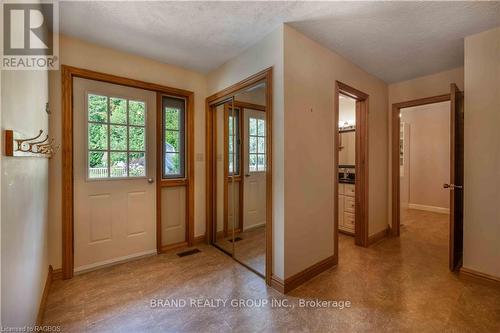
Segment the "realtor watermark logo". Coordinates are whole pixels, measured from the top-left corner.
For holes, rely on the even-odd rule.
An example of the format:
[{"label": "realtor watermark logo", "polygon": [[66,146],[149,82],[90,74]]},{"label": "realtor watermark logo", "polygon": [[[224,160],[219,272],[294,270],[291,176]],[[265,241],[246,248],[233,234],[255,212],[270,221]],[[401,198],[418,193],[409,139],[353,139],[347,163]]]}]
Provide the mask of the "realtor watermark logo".
[{"label": "realtor watermark logo", "polygon": [[2,70],[55,70],[59,69],[59,63],[58,59],[59,45],[58,34],[59,22],[58,18],[59,12],[57,1],[24,2],[18,1],[12,2],[6,1],[2,1],[2,17],[3,21],[2,28],[2,57],[1,66]]}]

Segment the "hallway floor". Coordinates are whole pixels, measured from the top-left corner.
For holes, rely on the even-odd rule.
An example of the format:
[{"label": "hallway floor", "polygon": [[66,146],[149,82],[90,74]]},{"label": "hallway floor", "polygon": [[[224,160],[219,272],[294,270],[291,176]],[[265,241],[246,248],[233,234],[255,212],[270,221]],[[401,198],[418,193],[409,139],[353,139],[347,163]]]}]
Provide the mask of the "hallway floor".
[{"label": "hallway floor", "polygon": [[[352,237],[340,235],[339,266],[321,274],[285,296],[267,287],[262,279],[238,264],[215,248],[203,245],[198,247],[202,252],[194,255],[181,258],[172,253],[147,258],[88,273],[66,281],[54,281],[49,296],[43,325],[62,325],[65,332],[226,332],[234,330],[241,332],[311,331],[362,332],[500,332],[500,289],[489,284],[468,279],[449,272],[447,267],[448,253],[447,243],[448,215],[409,210],[405,214],[400,238],[384,239],[367,249],[354,246]],[[286,299],[293,308],[274,308],[270,306],[247,308],[232,308],[229,301],[225,307],[190,307],[190,299]],[[327,300],[350,301],[352,306],[344,308],[304,308],[299,306],[300,298]],[[173,300],[186,299],[186,307],[151,307],[151,299]]]}]

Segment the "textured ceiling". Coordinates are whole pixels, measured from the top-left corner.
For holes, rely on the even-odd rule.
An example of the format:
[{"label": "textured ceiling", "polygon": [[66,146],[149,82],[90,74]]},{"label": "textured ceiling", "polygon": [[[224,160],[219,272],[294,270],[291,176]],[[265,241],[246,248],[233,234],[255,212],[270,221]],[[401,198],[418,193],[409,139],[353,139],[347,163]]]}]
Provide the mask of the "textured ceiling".
[{"label": "textured ceiling", "polygon": [[255,43],[282,23],[287,23],[327,47],[349,59],[363,69],[387,82],[395,82],[463,65],[463,37],[500,25],[500,2],[60,2],[61,33],[91,42],[203,72],[207,72],[217,67]]}]

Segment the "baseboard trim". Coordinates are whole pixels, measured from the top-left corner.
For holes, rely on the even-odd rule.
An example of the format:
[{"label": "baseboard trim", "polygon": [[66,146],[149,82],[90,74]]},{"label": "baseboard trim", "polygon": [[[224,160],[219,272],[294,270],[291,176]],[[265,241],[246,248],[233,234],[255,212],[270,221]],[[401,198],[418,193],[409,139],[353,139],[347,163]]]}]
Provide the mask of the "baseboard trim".
[{"label": "baseboard trim", "polygon": [[62,269],[60,268],[56,269],[53,269],[52,272],[52,281],[59,280],[63,279],[62,278]]},{"label": "baseboard trim", "polygon": [[409,209],[413,209],[426,211],[440,213],[444,214],[448,214],[450,213],[449,208],[440,207],[434,206],[423,205],[417,204],[413,204],[412,203],[408,204],[408,206]]},{"label": "baseboard trim", "polygon": [[266,222],[261,222],[263,223],[257,223],[243,228],[243,232],[255,229],[262,227],[264,227],[266,224]]},{"label": "baseboard trim", "polygon": [[307,281],[327,270],[336,266],[335,256],[333,255],[307,268],[300,272],[299,272],[288,278],[286,278],[283,284],[283,293],[287,293],[298,287]]},{"label": "baseboard trim", "polygon": [[461,267],[460,270],[460,274],[477,279],[491,283],[495,284],[496,286],[500,287],[500,277],[493,276],[488,274],[482,273],[475,270],[463,267]]},{"label": "baseboard trim", "polygon": [[130,261],[136,260],[157,254],[156,248],[155,250],[151,250],[133,254],[117,258],[110,259],[92,264],[81,266],[74,269],[74,274],[80,274],[99,269],[123,263]]},{"label": "baseboard trim", "polygon": [[48,296],[53,279],[54,271],[51,265],[49,265],[46,279],[44,288],[41,299],[37,316],[36,325],[38,326],[42,326],[43,322],[43,318],[46,306]]},{"label": "baseboard trim", "polygon": [[204,234],[205,235],[196,236],[194,239],[193,243],[194,245],[201,244],[206,242],[206,235]]},{"label": "baseboard trim", "polygon": [[355,233],[353,232],[344,230],[339,228],[338,231],[338,232],[348,236],[355,236]]},{"label": "baseboard trim", "polygon": [[285,290],[284,281],[280,278],[273,275],[271,279],[271,287],[281,293],[285,293]]},{"label": "baseboard trim", "polygon": [[376,243],[386,237],[390,234],[390,229],[389,227],[385,227],[387,228],[371,236],[369,236],[368,242],[368,246],[370,246]]}]

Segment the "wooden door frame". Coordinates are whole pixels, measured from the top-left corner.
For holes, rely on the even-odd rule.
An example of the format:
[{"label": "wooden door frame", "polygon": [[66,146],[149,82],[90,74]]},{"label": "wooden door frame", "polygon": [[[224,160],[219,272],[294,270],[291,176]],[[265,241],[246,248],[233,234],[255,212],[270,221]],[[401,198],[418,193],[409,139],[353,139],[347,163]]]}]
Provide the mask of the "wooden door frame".
[{"label": "wooden door frame", "polygon": [[392,208],[391,235],[398,237],[400,236],[400,162],[399,158],[400,132],[400,110],[404,108],[413,107],[448,101],[450,101],[450,93],[446,94],[423,98],[402,102],[392,104],[391,125],[391,146],[392,186]]},{"label": "wooden door frame", "polygon": [[[192,100],[189,100],[189,95],[176,95],[171,93],[157,92],[157,106],[156,137],[157,141],[156,148],[157,159],[156,174],[157,179],[156,184],[157,198],[156,202],[157,212],[156,216],[157,234],[156,238],[157,242],[157,252],[162,253],[175,248],[186,246],[192,246],[194,242],[194,118],[194,92]],[[186,99],[184,142],[185,159],[184,178],[163,178],[163,121],[162,96],[170,96]],[[161,196],[161,192],[163,187],[185,187],[186,191],[185,195],[186,205],[185,220],[186,226],[185,237],[184,241],[178,243],[167,245],[162,245],[162,226],[161,219],[162,215]]]},{"label": "wooden door frame", "polygon": [[[73,78],[81,78],[156,92],[158,105],[159,94],[163,94],[186,98],[187,104],[186,112],[189,116],[186,125],[188,129],[186,136],[190,138],[187,145],[187,166],[186,171],[188,176],[187,183],[188,189],[187,218],[189,233],[189,241],[192,243],[194,236],[194,152],[192,148],[194,141],[194,93],[189,91],[114,75],[66,65],[61,65],[61,88],[62,138],[61,146],[62,164],[62,278],[67,279],[73,278],[74,262],[74,167],[73,145],[74,141],[73,124]],[[157,212],[157,251],[161,253],[161,230],[158,226],[158,217],[161,212]],[[157,210],[159,200],[157,189]],[[156,180],[158,185],[161,178]],[[157,161],[161,157],[157,155]]]},{"label": "wooden door frame", "polygon": [[339,152],[339,130],[338,126],[339,118],[339,98],[341,94],[348,96],[356,100],[356,147],[355,151],[356,159],[356,165],[355,170],[356,174],[355,185],[355,233],[354,237],[356,246],[369,247],[368,199],[368,193],[369,167],[368,158],[369,154],[368,137],[368,123],[369,101],[369,95],[337,80],[335,84],[334,103],[334,152],[335,156],[334,163],[334,225],[335,263],[338,263],[338,225],[339,221],[338,214],[339,210],[338,203],[338,190],[339,182],[338,178]]},{"label": "wooden door frame", "polygon": [[[233,177],[235,183],[240,183],[238,202],[239,204],[238,228],[233,231],[238,232],[243,232],[243,192],[242,169],[244,158],[240,146],[239,174]],[[228,163],[224,163],[223,175],[224,179],[223,198],[223,210],[224,208],[223,227],[224,237],[227,237],[229,229],[228,224],[229,209],[228,196],[229,172]],[[229,122],[229,111],[230,107],[227,102],[224,105],[224,113],[223,117],[224,121],[223,140],[223,156],[227,156],[229,144],[229,130],[228,126]],[[234,104],[237,104],[233,102],[234,109],[238,109],[239,114],[238,117],[238,133],[241,137],[242,129],[242,109]]]},{"label": "wooden door frame", "polygon": [[214,119],[213,105],[220,101],[228,98],[238,92],[251,86],[260,81],[266,81],[266,133],[267,137],[266,146],[266,208],[266,266],[265,279],[267,284],[271,286],[271,281],[273,262],[273,258],[272,253],[273,249],[272,220],[273,213],[272,196],[272,94],[273,90],[272,73],[273,68],[270,67],[220,91],[206,98],[206,193],[206,242],[210,244],[213,238],[213,226],[215,219],[216,208],[214,198],[216,197],[214,180],[215,172],[213,155],[214,151],[213,133]]}]

